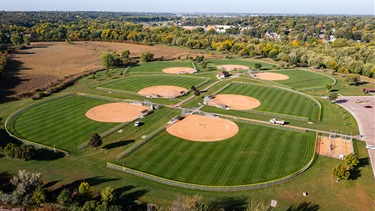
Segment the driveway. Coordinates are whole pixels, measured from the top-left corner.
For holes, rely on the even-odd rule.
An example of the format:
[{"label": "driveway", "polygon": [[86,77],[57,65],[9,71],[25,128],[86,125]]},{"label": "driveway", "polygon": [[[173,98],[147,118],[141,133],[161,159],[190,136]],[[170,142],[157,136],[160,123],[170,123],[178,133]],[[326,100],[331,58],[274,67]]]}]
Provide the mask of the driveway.
[{"label": "driveway", "polygon": [[[359,137],[361,140],[366,141],[367,145],[375,145],[375,96],[346,96],[336,99],[337,104],[341,106],[350,112],[355,118],[358,124],[361,137]],[[368,150],[373,171],[375,178],[375,150]],[[372,108],[366,108],[363,106],[372,106]]]}]

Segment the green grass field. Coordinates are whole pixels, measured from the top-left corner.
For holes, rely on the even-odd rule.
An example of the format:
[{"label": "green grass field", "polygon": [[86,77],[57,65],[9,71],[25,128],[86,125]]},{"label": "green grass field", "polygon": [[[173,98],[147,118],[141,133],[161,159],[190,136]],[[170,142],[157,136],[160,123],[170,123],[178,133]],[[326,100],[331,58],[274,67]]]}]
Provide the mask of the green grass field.
[{"label": "green grass field", "polygon": [[100,87],[120,90],[133,92],[137,92],[142,89],[146,87],[152,86],[163,85],[177,86],[185,88],[189,90],[193,85],[197,87],[197,85],[201,84],[210,79],[204,78],[184,76],[162,75],[145,75],[143,76],[131,76],[123,79],[117,80],[104,84],[100,85]]},{"label": "green grass field", "polygon": [[18,137],[53,147],[73,152],[77,151],[77,146],[89,140],[92,134],[96,132],[99,134],[117,125],[117,123],[104,123],[93,121],[85,116],[86,111],[95,106],[107,103],[110,103],[110,101],[96,99],[74,95],[70,95],[50,101],[34,106],[22,112],[12,119],[9,125],[10,132]]},{"label": "green grass field", "polygon": [[158,73],[164,73],[161,71],[165,68],[174,67],[188,67],[193,68],[193,66],[191,62],[189,61],[168,61],[166,62],[151,62],[139,64],[135,65],[130,68],[129,68],[127,73],[144,73],[149,72]]},{"label": "green grass field", "polygon": [[234,60],[208,60],[208,62],[218,66],[219,65],[243,65],[247,66],[252,67],[254,68],[256,63],[258,63],[262,64],[262,69],[271,69],[273,66],[273,64],[268,63],[260,61],[254,60],[236,59],[232,59]]},{"label": "green grass field", "polygon": [[283,84],[292,87],[293,89],[302,90],[305,88],[320,87],[325,88],[326,83],[327,84],[332,84],[335,82],[330,78],[322,74],[311,72],[313,71],[297,70],[283,70],[279,71],[274,71],[272,72],[283,74],[289,76],[289,80],[285,80],[275,81],[275,82]]},{"label": "green grass field", "polygon": [[[244,84],[234,83],[218,94],[233,94],[244,95],[252,97],[258,99],[261,103],[260,107],[255,108],[255,110],[271,112],[284,114],[304,117],[308,117],[312,120],[317,120],[319,112],[319,107],[311,100],[301,95],[285,90],[262,85]],[[236,112],[238,116],[245,112],[241,111],[230,111],[228,112],[223,110],[221,111],[217,110],[221,113],[231,113]],[[206,109],[206,106],[203,108]]]},{"label": "green grass field", "polygon": [[234,137],[223,141],[207,143],[187,141],[170,135],[165,131],[155,137],[149,142],[135,151],[127,157],[119,161],[118,163],[144,172],[179,181],[198,184],[215,185],[230,185],[249,184],[267,181],[283,177],[295,172],[299,170],[309,162],[314,152],[315,138],[315,133],[299,133],[246,124],[238,123],[240,130]]}]

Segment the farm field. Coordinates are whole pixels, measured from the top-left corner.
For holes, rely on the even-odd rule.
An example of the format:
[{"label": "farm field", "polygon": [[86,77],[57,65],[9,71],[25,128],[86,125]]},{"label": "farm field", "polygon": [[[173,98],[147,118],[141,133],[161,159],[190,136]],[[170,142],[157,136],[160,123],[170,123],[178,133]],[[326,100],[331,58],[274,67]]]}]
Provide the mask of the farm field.
[{"label": "farm field", "polygon": [[[309,117],[310,120],[317,121],[319,112],[319,107],[311,100],[301,95],[285,90],[262,85],[251,84],[247,83],[242,84],[238,83],[234,83],[219,93],[222,94],[235,94],[249,96],[257,99],[261,102],[260,106],[254,109],[255,110],[271,112],[297,116],[304,117]],[[225,113],[225,111],[219,113]]]},{"label": "farm field", "polygon": [[99,134],[117,125],[116,123],[104,123],[93,121],[85,116],[86,111],[95,106],[111,102],[104,100],[96,99],[74,95],[71,95],[56,99],[33,106],[20,113],[14,118],[11,120],[9,129],[11,133],[21,138],[60,149],[67,150],[70,152],[76,152],[79,145],[89,140],[92,134],[96,132]]},{"label": "farm field", "polygon": [[290,79],[277,81],[277,83],[280,83],[301,91],[305,88],[316,88],[320,87],[324,89],[326,84],[333,84],[334,82],[332,79],[327,76],[323,74],[315,73],[311,71],[299,70],[281,70],[279,71],[270,71],[272,72],[282,74],[289,76],[289,78]]},{"label": "farm field", "polygon": [[255,63],[259,63],[262,64],[262,69],[271,69],[273,65],[273,64],[260,61],[252,60],[238,59],[234,59],[232,60],[208,60],[208,62],[213,64],[217,66],[222,65],[227,65],[231,64],[236,65],[241,65],[248,66],[253,68],[255,67]]},{"label": "farm field", "polygon": [[12,96],[24,92],[43,87],[53,81],[64,78],[64,76],[74,74],[81,73],[88,70],[103,69],[101,58],[101,54],[105,52],[115,52],[119,53],[123,50],[129,50],[131,53],[130,57],[136,57],[145,52],[150,52],[155,54],[155,58],[162,56],[167,59],[189,54],[195,57],[195,53],[187,49],[164,46],[149,46],[124,43],[85,41],[80,42],[75,42],[71,45],[64,42],[40,42],[32,43],[27,49],[23,50],[16,54],[12,54],[6,73],[2,76],[8,81],[0,87],[1,91],[8,95]]},{"label": "farm field", "polygon": [[146,87],[153,86],[164,85],[177,86],[185,88],[189,90],[192,85],[197,86],[206,82],[210,79],[206,78],[202,78],[186,76],[162,75],[145,75],[141,76],[132,76],[100,85],[99,87],[107,88],[133,92],[137,92],[142,89]]},{"label": "farm field", "polygon": [[238,134],[231,138],[222,141],[207,143],[189,141],[172,136],[165,132],[163,132],[125,158],[118,162],[128,167],[148,173],[174,180],[196,184],[215,185],[215,186],[249,184],[272,180],[286,176],[299,170],[309,162],[314,152],[315,141],[315,133],[299,133],[240,123],[237,123],[240,128]]},{"label": "farm field", "polygon": [[166,68],[175,67],[184,67],[193,68],[192,62],[188,61],[184,62],[185,61],[168,61],[166,62],[152,62],[137,64],[132,66],[128,69],[127,73],[146,73],[150,72],[155,73],[163,73],[162,70]]}]

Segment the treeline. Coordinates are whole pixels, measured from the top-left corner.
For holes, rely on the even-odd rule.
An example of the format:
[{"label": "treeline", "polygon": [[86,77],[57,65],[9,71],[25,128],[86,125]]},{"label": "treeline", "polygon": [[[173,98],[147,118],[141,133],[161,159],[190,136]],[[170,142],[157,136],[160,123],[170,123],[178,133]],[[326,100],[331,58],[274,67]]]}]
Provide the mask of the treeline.
[{"label": "treeline", "polygon": [[[0,183],[0,202],[1,208],[11,208],[20,207],[33,210],[40,208],[47,210],[66,210],[89,211],[104,211],[139,210],[171,211],[180,210],[230,210],[234,209],[236,210],[263,211],[272,210],[272,206],[267,206],[264,202],[258,201],[252,201],[248,202],[244,197],[238,199],[234,198],[229,198],[236,201],[234,206],[231,202],[219,201],[208,204],[203,202],[203,197],[199,195],[189,196],[181,195],[177,195],[170,206],[160,205],[152,203],[143,203],[132,200],[131,198],[121,197],[120,193],[110,186],[105,187],[99,192],[95,192],[88,182],[82,182],[78,185],[63,186],[58,190],[51,191],[47,189],[43,188],[42,173],[31,173],[24,170],[20,170],[17,175],[11,176],[0,172],[0,178],[3,183]],[[288,210],[299,210],[297,206],[291,205]],[[319,208],[319,205],[312,205],[308,208]]]},{"label": "treeline", "polygon": [[[213,29],[206,31],[202,28],[198,28],[191,30],[184,29],[178,26],[146,27],[142,24],[124,22],[120,20],[106,19],[83,19],[67,22],[63,20],[55,22],[40,21],[29,27],[21,25],[11,25],[3,24],[0,33],[0,43],[11,43],[16,44],[38,41],[66,41],[70,43],[82,40],[143,43],[147,45],[160,44],[185,47],[192,49],[199,49],[214,50],[227,53],[233,53],[243,57],[269,58],[280,62],[281,67],[291,67],[295,66],[302,67],[327,68],[344,74],[353,73],[373,77],[375,70],[375,19],[367,17],[328,17],[318,16],[288,17],[267,16],[263,17],[248,17],[240,19],[232,18],[237,23],[249,27],[240,29],[238,26],[228,30],[228,33],[218,33]],[[337,39],[332,42],[323,43],[319,37],[323,32],[326,37],[332,35]],[[203,24],[196,18],[187,21],[197,20],[197,24]],[[222,21],[231,19],[225,17]],[[232,35],[238,32],[238,35]]]}]

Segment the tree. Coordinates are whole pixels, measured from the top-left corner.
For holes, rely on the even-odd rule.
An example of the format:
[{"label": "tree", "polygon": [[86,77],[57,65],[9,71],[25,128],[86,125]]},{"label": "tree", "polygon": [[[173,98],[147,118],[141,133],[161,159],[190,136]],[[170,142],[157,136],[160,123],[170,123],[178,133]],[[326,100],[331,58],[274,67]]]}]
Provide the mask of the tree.
[{"label": "tree", "polygon": [[46,197],[44,192],[41,186],[40,186],[33,192],[32,197],[32,202],[38,205],[39,205],[44,202],[46,201]]},{"label": "tree", "polygon": [[103,66],[107,68],[108,69],[112,68],[112,69],[118,65],[119,65],[121,61],[119,57],[117,57],[119,56],[113,53],[105,53],[103,54],[102,55],[102,62]]},{"label": "tree", "polygon": [[23,40],[25,45],[30,45],[30,37],[28,36],[23,36]]},{"label": "tree", "polygon": [[57,198],[57,203],[62,206],[65,207],[71,204],[72,200],[70,191],[67,189],[63,189],[60,193]]},{"label": "tree", "polygon": [[149,52],[145,52],[141,54],[140,57],[141,62],[146,62],[150,61],[154,58],[154,54]]},{"label": "tree", "polygon": [[346,165],[348,166],[348,170],[355,168],[353,167],[357,165],[358,165],[359,161],[356,155],[352,153],[350,154],[345,156],[344,159]]},{"label": "tree", "polygon": [[14,36],[13,35],[10,39],[11,42],[15,45],[20,45],[22,41],[22,37],[18,35]]},{"label": "tree", "polygon": [[115,200],[115,196],[114,189],[111,187],[105,187],[101,192],[101,198],[102,202],[109,203],[113,202]]},{"label": "tree", "polygon": [[202,198],[203,197],[199,195],[195,195],[191,197],[182,195],[177,195],[177,196],[172,203],[171,211],[191,210],[203,210],[205,207],[205,205],[201,202]]},{"label": "tree", "polygon": [[262,68],[262,64],[260,63],[255,63],[255,68],[259,70]]},{"label": "tree", "polygon": [[265,205],[264,202],[256,201],[251,201],[246,209],[246,211],[266,211],[270,209]]},{"label": "tree", "polygon": [[102,140],[99,134],[95,133],[91,136],[89,143],[91,147],[92,146],[94,148],[96,148],[102,145]]},{"label": "tree", "polygon": [[358,74],[348,74],[345,78],[345,82],[346,82],[350,85],[354,85],[358,83],[359,81],[360,83],[360,75]]},{"label": "tree", "polygon": [[191,86],[191,90],[196,91],[198,89],[194,86],[195,85]]},{"label": "tree", "polygon": [[346,166],[341,164],[337,165],[332,171],[333,176],[337,177],[336,178],[336,182],[338,182],[343,179],[348,180],[349,176],[350,176],[350,172],[348,171]]},{"label": "tree", "polygon": [[86,182],[81,182],[81,183],[78,189],[78,194],[81,201],[84,202],[90,201],[93,197],[93,192],[90,185]]},{"label": "tree", "polygon": [[332,85],[330,84],[326,84],[325,86],[327,90],[327,94],[329,92],[332,87]]},{"label": "tree", "polygon": [[331,93],[328,97],[328,99],[331,101],[329,102],[333,102],[338,98],[338,94],[336,93]]},{"label": "tree", "polygon": [[124,58],[129,58],[130,52],[129,50],[123,50],[121,53],[121,57]]}]

